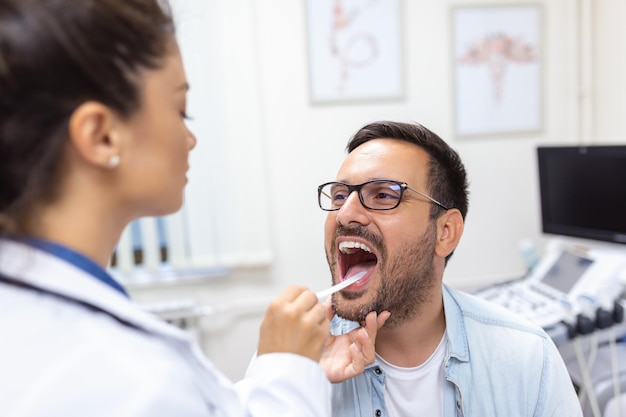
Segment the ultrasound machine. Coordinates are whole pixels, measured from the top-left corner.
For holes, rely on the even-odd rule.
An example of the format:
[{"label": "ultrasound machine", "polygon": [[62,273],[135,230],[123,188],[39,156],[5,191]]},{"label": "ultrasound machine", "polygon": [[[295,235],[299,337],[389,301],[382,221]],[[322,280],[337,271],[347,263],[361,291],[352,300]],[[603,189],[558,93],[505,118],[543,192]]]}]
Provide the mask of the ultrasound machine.
[{"label": "ultrasound machine", "polygon": [[579,387],[579,394],[585,417],[626,416],[626,324],[624,319],[626,278],[626,146],[596,146],[539,146],[537,150],[542,227],[544,233],[552,236],[539,260],[524,277],[483,288],[475,292],[477,296],[501,305],[543,327],[552,338],[562,354],[575,384]]},{"label": "ultrasound machine", "polygon": [[623,321],[623,307],[620,301],[624,285],[626,262],[626,256],[618,252],[582,247],[554,239],[550,244],[541,260],[529,274],[521,279],[481,289],[476,294],[483,298],[499,304],[527,318],[550,331],[553,327],[562,328],[560,334],[553,331],[555,342],[564,342],[580,334],[587,334],[599,328],[606,328]]}]

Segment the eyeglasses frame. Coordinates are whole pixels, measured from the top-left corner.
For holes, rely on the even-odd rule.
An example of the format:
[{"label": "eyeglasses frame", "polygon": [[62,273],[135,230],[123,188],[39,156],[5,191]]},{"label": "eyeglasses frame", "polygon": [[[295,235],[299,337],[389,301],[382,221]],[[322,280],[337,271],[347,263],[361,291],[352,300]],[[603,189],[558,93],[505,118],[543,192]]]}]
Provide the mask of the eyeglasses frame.
[{"label": "eyeglasses frame", "polygon": [[[342,182],[333,181],[322,184],[318,187],[318,206],[324,211],[338,211],[343,205],[336,208],[326,209],[322,207],[321,198],[323,188],[331,184],[336,184],[345,186],[348,190],[348,197],[352,192],[356,191],[360,202],[363,207],[369,210],[382,211],[391,210],[397,208],[402,201],[403,194],[405,190],[410,190],[429,200],[429,201],[446,210],[450,210],[450,208],[424,193],[410,186],[405,182],[387,179],[377,179],[364,182],[364,183],[353,185]],[[361,189],[368,184],[378,182],[388,182],[397,184],[401,189],[397,204],[395,206],[387,208],[372,208],[367,206],[364,202]],[[324,193],[325,196],[332,199],[330,196]]]}]

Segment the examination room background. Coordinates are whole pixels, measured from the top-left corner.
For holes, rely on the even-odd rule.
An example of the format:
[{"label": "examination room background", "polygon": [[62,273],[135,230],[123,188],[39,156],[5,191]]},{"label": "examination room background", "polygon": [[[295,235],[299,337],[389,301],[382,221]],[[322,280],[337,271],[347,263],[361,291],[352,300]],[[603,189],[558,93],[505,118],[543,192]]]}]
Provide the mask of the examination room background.
[{"label": "examination room background", "polygon": [[[233,160],[237,160],[237,148],[253,141],[259,149],[254,168],[234,170],[240,182],[261,178],[265,186],[261,194],[240,186],[238,190],[250,220],[249,236],[255,236],[255,228],[268,231],[270,257],[263,262],[228,268],[225,273],[209,278],[158,285],[130,285],[131,294],[140,304],[151,304],[189,299],[209,313],[194,322],[194,330],[209,357],[233,380],[241,378],[256,346],[259,325],[266,303],[291,283],[304,284],[317,291],[331,284],[323,248],[323,225],[325,214],[317,207],[316,186],[333,179],[344,157],[346,141],[362,124],[381,119],[421,122],[455,147],[465,162],[470,180],[470,205],[465,232],[444,277],[451,286],[469,290],[523,275],[525,266],[518,245],[527,238],[541,251],[550,237],[541,233],[535,146],[546,144],[624,144],[626,140],[626,38],[623,34],[626,2],[615,0],[479,1],[480,5],[540,4],[542,12],[542,129],[536,133],[467,138],[455,138],[451,16],[453,7],[478,4],[473,1],[427,0],[402,0],[402,40],[404,83],[403,99],[312,105],[309,96],[308,60],[305,0],[177,0],[185,5],[178,21],[183,54],[192,88],[189,111],[197,124],[217,111],[232,131],[229,137],[210,130],[198,136],[198,148],[231,147]],[[188,190],[199,194],[208,181],[201,168],[208,163],[199,151],[192,151]],[[218,107],[203,104],[195,91],[210,91]],[[195,70],[208,62],[213,74]],[[204,78],[211,75],[217,78],[213,85]],[[230,178],[218,178],[226,186]]]}]

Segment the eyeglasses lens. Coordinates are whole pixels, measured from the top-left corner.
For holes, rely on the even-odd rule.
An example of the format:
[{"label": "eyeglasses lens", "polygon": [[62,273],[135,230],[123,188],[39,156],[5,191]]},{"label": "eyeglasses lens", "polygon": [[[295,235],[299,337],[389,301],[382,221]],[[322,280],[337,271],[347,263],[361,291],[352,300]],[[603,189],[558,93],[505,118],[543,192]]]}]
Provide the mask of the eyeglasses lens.
[{"label": "eyeglasses lens", "polygon": [[361,203],[367,208],[377,210],[387,210],[392,209],[398,206],[402,197],[403,189],[402,185],[398,183],[389,181],[370,181],[360,185],[348,185],[336,182],[326,184],[321,187],[319,193],[319,203],[321,208],[328,211],[337,210],[343,205],[353,191],[358,191]]}]

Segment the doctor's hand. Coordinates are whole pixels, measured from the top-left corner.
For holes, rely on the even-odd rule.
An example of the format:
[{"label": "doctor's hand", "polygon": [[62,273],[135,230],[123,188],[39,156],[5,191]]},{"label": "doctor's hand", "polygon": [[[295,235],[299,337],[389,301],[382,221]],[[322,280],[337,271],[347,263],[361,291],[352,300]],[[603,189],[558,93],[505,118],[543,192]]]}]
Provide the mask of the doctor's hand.
[{"label": "doctor's hand", "polygon": [[294,285],[289,287],[270,303],[263,320],[261,324],[258,348],[258,356],[267,353],[286,352],[298,354],[319,362],[326,341],[330,336],[330,321],[327,316],[326,309],[318,300],[316,294],[303,287]]},{"label": "doctor's hand", "polygon": [[[366,366],[374,362],[375,356],[375,341],[377,332],[384,324],[392,313],[385,311],[379,315],[375,312],[370,312],[366,317],[365,322],[365,326],[356,329],[348,333],[337,336],[330,336],[327,340],[320,362],[330,382],[335,383],[341,382],[361,374]],[[332,310],[330,296],[325,305],[329,319],[333,317],[334,314]]]}]

